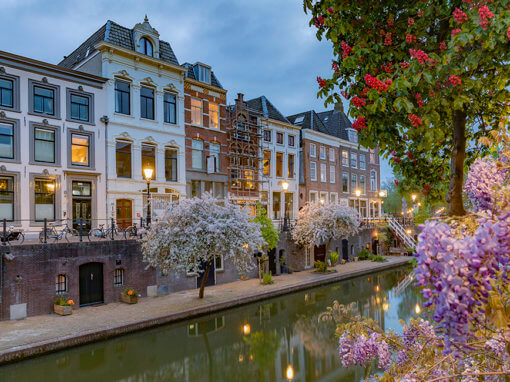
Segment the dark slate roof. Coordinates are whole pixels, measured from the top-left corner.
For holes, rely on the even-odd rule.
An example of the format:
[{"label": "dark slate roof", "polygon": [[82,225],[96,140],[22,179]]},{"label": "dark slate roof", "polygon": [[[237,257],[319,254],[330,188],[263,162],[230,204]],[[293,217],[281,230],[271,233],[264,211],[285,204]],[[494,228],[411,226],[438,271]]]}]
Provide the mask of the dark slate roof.
[{"label": "dark slate roof", "polygon": [[292,123],[288,119],[284,117],[282,113],[264,96],[263,96],[247,101],[247,107],[256,110],[262,113],[264,117],[283,122],[288,123]]},{"label": "dark slate roof", "polygon": [[[324,133],[329,134],[328,130],[320,118],[314,110],[310,110],[305,112],[299,113],[291,116],[287,116],[287,118],[291,123],[295,125],[300,126],[304,129],[310,129]],[[302,121],[300,121],[300,117],[303,117]]]},{"label": "dark slate roof", "polygon": [[[185,64],[181,65],[187,69],[185,76],[192,79],[199,81],[196,77],[194,71],[194,67],[199,64],[197,64],[183,63]],[[217,78],[212,70],[211,71],[211,85],[219,88],[223,89],[222,85],[221,84]]]},{"label": "dark slate roof", "polygon": [[348,140],[347,128],[353,128],[352,124],[348,118],[345,113],[339,110],[332,110],[318,113],[318,115],[326,127],[329,134],[342,139]]},{"label": "dark slate roof", "polygon": [[[103,41],[131,50],[135,50],[134,46],[132,29],[124,27],[108,19],[107,23],[100,28],[75,50],[61,61],[58,65],[67,68],[72,68],[78,63],[87,57],[87,50],[89,55],[95,51],[94,47],[98,42]],[[179,65],[178,61],[169,43],[160,39],[159,58],[172,64]]]}]

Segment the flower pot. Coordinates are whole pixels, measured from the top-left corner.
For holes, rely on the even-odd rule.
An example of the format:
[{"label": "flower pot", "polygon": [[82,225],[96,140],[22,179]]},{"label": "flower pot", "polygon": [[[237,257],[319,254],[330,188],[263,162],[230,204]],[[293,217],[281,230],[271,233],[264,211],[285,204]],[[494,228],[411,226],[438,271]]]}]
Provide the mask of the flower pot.
[{"label": "flower pot", "polygon": [[122,302],[130,304],[134,304],[137,303],[138,299],[138,297],[136,294],[130,295],[122,293],[121,296],[121,298]]},{"label": "flower pot", "polygon": [[70,306],[56,305],[54,303],[54,311],[55,313],[63,316],[72,314],[72,306],[68,305]]}]

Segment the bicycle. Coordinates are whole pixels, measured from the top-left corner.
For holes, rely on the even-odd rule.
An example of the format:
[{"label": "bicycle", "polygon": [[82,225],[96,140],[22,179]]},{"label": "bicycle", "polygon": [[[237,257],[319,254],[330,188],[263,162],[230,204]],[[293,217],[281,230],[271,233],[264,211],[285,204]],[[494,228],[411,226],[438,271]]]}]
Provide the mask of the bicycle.
[{"label": "bicycle", "polygon": [[[62,230],[58,231],[56,228],[57,225],[62,225],[62,224],[48,223],[49,227],[46,228],[46,239],[53,239],[53,242],[57,242],[58,240],[65,239],[69,243],[68,234],[73,234],[67,223],[63,224]],[[44,238],[45,236],[44,227],[39,234],[39,241],[44,244]]]},{"label": "bicycle", "polygon": [[5,236],[2,234],[0,234],[0,241],[3,243],[15,242],[18,245],[23,243],[25,238],[24,234],[23,229],[15,229],[13,225],[9,226],[6,232]]},{"label": "bicycle", "polygon": [[89,241],[93,240],[94,241],[98,241],[102,239],[107,239],[112,237],[112,230],[113,232],[113,239],[120,239],[124,236],[124,232],[119,228],[115,225],[112,227],[104,228],[105,224],[100,224],[98,228],[92,228],[88,234]]},{"label": "bicycle", "polygon": [[142,235],[141,234],[140,230],[141,231],[138,227],[136,223],[133,223],[133,225],[128,227],[124,230],[124,237],[125,239],[129,239],[133,238],[135,239]]}]

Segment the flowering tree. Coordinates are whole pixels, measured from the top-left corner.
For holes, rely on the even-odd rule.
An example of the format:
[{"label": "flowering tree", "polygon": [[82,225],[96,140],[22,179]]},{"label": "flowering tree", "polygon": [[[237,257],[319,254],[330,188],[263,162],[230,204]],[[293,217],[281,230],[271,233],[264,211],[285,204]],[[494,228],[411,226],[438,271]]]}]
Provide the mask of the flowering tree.
[{"label": "flowering tree", "polygon": [[331,240],[345,238],[353,235],[358,232],[360,224],[357,212],[350,208],[332,203],[319,204],[313,203],[307,203],[299,212],[296,224],[292,232],[292,236],[297,244],[308,247],[322,243],[326,243],[326,256]]},{"label": "flowering tree", "polygon": [[[258,224],[251,221],[251,217],[246,213],[227,201],[222,206],[218,200],[207,194],[203,198],[183,199],[177,203],[169,205],[168,209],[159,222],[152,224],[151,228],[143,238],[142,249],[144,256],[144,260],[154,267],[160,267],[162,271],[192,272],[197,273],[205,272],[200,288],[199,298],[203,298],[205,283],[212,264],[216,257],[223,256],[225,260],[230,259],[240,272],[245,272],[252,268],[253,252],[258,249],[264,244]],[[201,269],[205,263],[205,270]]]},{"label": "flowering tree", "polygon": [[[473,163],[466,184],[466,189],[476,211],[464,218],[451,219],[445,222],[429,221],[423,226],[417,247],[415,275],[432,321],[420,319],[412,320],[405,326],[402,335],[383,332],[374,320],[358,317],[352,317],[346,309],[337,303],[324,314],[323,319],[335,319],[338,323],[337,334],[340,338],[340,356],[344,366],[370,364],[384,370],[381,381],[447,381],[451,380],[472,381],[502,381],[504,375],[510,375],[510,194],[508,156],[508,151],[500,152],[500,160],[486,159]],[[486,185],[486,179],[497,181],[490,186]]]},{"label": "flowering tree", "polygon": [[395,172],[405,178],[406,182],[432,200],[440,200],[446,191],[450,215],[464,215],[462,192],[465,158],[469,164],[484,151],[484,147],[476,144],[477,139],[498,127],[498,122],[509,114],[510,42],[510,17],[509,0],[488,1],[466,0],[417,0],[402,2],[390,0],[370,1],[304,0],[304,8],[312,12],[311,25],[316,25],[318,39],[325,37],[333,43],[334,55],[332,66],[333,73],[330,79],[317,78],[320,88],[318,95],[326,98],[325,103],[341,101],[340,94],[350,101],[350,115],[356,119],[352,126],[359,132],[360,143],[368,147],[379,147],[386,158],[390,157]]}]

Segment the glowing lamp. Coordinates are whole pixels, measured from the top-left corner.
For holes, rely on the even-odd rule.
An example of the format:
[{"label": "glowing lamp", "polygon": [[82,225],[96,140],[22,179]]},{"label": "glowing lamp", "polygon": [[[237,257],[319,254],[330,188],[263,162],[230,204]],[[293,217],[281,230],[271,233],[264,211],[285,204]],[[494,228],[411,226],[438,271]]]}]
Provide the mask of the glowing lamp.
[{"label": "glowing lamp", "polygon": [[286,370],[286,376],[287,380],[291,381],[294,377],[294,371],[292,367],[292,365],[289,365]]},{"label": "glowing lamp", "polygon": [[144,173],[146,180],[148,180],[152,179],[153,171],[153,169],[151,168],[146,168],[145,170],[144,168]]}]

